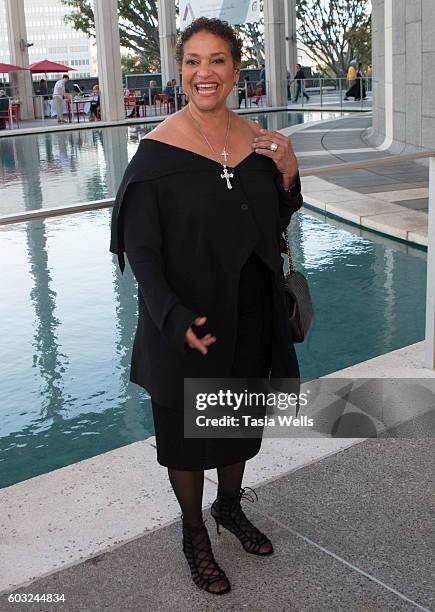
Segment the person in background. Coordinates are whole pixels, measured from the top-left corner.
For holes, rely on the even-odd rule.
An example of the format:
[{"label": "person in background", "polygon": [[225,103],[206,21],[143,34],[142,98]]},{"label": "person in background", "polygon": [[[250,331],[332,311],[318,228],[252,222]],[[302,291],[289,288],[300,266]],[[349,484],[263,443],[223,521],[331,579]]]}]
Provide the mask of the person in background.
[{"label": "person in background", "polygon": [[244,78],[244,82],[242,87],[239,88],[239,108],[240,108],[242,100],[245,100],[245,108],[247,107],[246,90],[247,92],[248,97],[252,97],[254,94],[252,83],[250,82],[250,78],[247,74]]},{"label": "person in background", "polygon": [[265,65],[263,62],[261,65],[259,83],[257,83],[257,87],[261,85],[262,89],[263,96],[266,92],[266,74]]},{"label": "person in background", "polygon": [[356,96],[354,100],[361,100],[359,99],[367,100],[366,91],[366,81],[362,63],[360,62],[358,65],[358,69],[356,75],[357,98]]},{"label": "person in background", "polygon": [[100,94],[99,85],[97,84],[93,86],[92,93],[93,98],[90,103],[89,122],[92,122],[100,119]]},{"label": "person in background", "polygon": [[365,100],[367,100],[366,94],[365,81],[365,77],[362,66],[362,63],[359,63],[355,78],[354,83],[350,89],[346,93],[346,99],[353,97],[355,101],[361,100],[361,96]]},{"label": "person in background", "polygon": [[168,80],[166,85],[163,90],[163,92],[165,95],[172,96],[174,95],[174,88],[172,84],[172,80]]},{"label": "person in background", "polygon": [[157,85],[157,81],[153,80],[152,79],[149,83],[149,91],[151,99],[151,103],[153,104],[154,102],[154,98],[159,92]]},{"label": "person in background", "polygon": [[348,86],[348,90],[346,91],[344,100],[348,100],[349,96],[353,97],[351,93],[353,87],[356,81],[356,61],[352,60],[350,63],[347,74]]},{"label": "person in background", "polygon": [[265,83],[266,77],[265,65],[263,62],[261,65],[260,76],[260,80],[263,80]]},{"label": "person in background", "polygon": [[170,111],[171,112],[173,112],[175,105],[175,89],[173,85],[173,81],[172,80],[168,80],[166,85],[164,89],[163,88],[163,93],[168,96],[168,100]]},{"label": "person in background", "polygon": [[67,123],[63,118],[63,100],[66,95],[66,85],[69,80],[69,76],[65,73],[62,78],[56,82],[53,91],[53,99],[55,103],[56,112],[57,118],[57,123]]},{"label": "person in background", "polygon": [[44,115],[47,119],[50,116],[49,99],[47,82],[46,80],[42,78],[39,83],[39,86],[38,95],[43,96],[44,104],[43,102],[44,110]]},{"label": "person in background", "polygon": [[286,76],[287,78],[287,99],[290,100],[291,100],[291,85],[292,81],[291,76],[289,71],[287,70]]},{"label": "person in background", "polygon": [[295,80],[297,85],[296,88],[296,95],[294,101],[295,104],[298,100],[300,94],[303,93],[303,96],[308,100],[310,99],[309,95],[303,90],[304,80],[306,78],[305,73],[300,63],[296,65],[297,71],[295,75]]},{"label": "person in background", "polygon": [[40,96],[44,96],[44,99],[47,99],[48,90],[47,88],[47,84],[46,80],[42,78],[39,83],[39,94]]},{"label": "person in background", "polygon": [[131,94],[130,90],[128,89],[126,84],[123,84],[123,95],[126,97],[130,96]]},{"label": "person in background", "polygon": [[6,94],[5,90],[1,89],[0,92],[0,110],[1,114],[0,119],[0,129],[5,129],[6,125],[6,118],[5,116],[9,109],[9,99],[6,95]]}]

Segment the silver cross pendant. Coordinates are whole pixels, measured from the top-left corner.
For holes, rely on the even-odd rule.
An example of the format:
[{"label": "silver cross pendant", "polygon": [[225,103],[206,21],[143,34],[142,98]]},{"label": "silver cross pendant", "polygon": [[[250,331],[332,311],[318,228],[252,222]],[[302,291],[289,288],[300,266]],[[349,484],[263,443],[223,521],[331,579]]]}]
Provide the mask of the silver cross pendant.
[{"label": "silver cross pendant", "polygon": [[234,175],[233,173],[229,173],[226,165],[225,164],[223,173],[220,175],[222,179],[226,180],[227,182],[227,187],[228,189],[232,189],[232,185],[229,179],[234,177]]}]

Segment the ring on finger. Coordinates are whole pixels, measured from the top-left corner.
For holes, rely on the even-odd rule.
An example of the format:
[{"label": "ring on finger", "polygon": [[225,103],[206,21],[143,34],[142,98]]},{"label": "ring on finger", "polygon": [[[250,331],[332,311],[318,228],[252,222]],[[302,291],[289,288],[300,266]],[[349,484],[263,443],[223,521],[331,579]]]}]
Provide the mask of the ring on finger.
[{"label": "ring on finger", "polygon": [[269,147],[271,151],[276,152],[279,146],[277,143],[273,142],[272,142]]}]

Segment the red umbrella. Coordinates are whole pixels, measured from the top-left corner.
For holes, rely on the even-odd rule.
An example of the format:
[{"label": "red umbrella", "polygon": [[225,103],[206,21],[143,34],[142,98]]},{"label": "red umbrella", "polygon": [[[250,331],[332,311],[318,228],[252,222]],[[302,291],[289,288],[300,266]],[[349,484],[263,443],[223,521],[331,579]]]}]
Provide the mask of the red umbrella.
[{"label": "red umbrella", "polygon": [[57,73],[70,71],[74,71],[75,69],[69,67],[63,64],[62,64],[45,59],[38,62],[32,64],[27,68],[33,73]]},{"label": "red umbrella", "polygon": [[0,61],[0,73],[2,73],[2,74],[11,72],[16,71],[27,70],[30,68],[27,68],[10,64],[6,63],[1,63]]}]

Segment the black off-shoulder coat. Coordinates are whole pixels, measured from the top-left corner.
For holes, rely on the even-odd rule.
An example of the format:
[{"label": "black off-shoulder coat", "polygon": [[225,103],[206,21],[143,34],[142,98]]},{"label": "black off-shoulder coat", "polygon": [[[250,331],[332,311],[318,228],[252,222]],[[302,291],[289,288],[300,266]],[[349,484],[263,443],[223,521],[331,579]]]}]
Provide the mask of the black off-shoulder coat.
[{"label": "black off-shoulder coat", "polygon": [[[282,176],[271,159],[252,152],[233,169],[232,190],[227,189],[226,181],[221,178],[222,166],[216,161],[182,148],[151,139],[143,139],[127,168],[117,194],[112,216],[110,250],[118,255],[119,264],[123,272],[125,251],[139,286],[139,317],[133,348],[130,379],[145,388],[158,404],[165,406],[182,405],[184,377],[229,377],[236,342],[238,284],[241,267],[254,250],[273,272],[273,340],[271,378],[287,378],[299,381],[299,370],[290,330],[284,290],[282,231],[289,225],[291,215],[303,205],[299,175],[294,188],[289,193],[284,190]],[[218,338],[205,356],[189,348],[184,338],[187,329],[196,317],[206,315],[207,323],[199,329],[201,336],[209,332]],[[137,231],[126,233],[124,229],[124,214],[134,214]]]}]

